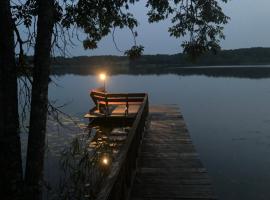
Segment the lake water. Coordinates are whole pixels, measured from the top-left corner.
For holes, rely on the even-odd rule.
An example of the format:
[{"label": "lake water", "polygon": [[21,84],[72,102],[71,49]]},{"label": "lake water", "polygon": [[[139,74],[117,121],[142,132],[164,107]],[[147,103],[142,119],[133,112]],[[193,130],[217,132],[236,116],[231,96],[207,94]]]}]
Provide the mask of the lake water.
[{"label": "lake water", "polygon": [[[265,78],[255,79],[248,78],[211,77],[203,75],[179,75],[168,74],[164,75],[116,75],[110,76],[106,83],[107,88],[109,92],[147,92],[149,95],[150,105],[157,104],[178,104],[186,122],[194,144],[204,165],[207,169],[212,181],[219,199],[224,200],[237,200],[241,199],[252,200],[256,199],[261,200],[270,198],[270,155],[270,78]],[[94,75],[85,76],[75,75],[65,75],[63,76],[56,76],[52,78],[58,85],[51,83],[49,92],[51,99],[55,100],[59,103],[70,103],[64,107],[64,111],[79,118],[83,118],[83,116],[93,105],[89,97],[89,90],[103,85]]]}]

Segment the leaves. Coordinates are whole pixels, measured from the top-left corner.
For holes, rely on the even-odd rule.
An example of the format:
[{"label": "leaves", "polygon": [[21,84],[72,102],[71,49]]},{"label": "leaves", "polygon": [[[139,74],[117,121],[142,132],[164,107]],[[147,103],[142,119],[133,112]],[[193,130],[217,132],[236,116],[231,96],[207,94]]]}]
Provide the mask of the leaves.
[{"label": "leaves", "polygon": [[[178,38],[188,36],[190,37],[181,44],[186,54],[197,57],[207,51],[215,51],[220,48],[219,44],[221,39],[224,39],[223,30],[223,25],[228,23],[229,18],[223,12],[220,6],[220,2],[227,2],[227,0],[175,0],[171,1],[167,0],[147,0],[146,7],[150,9],[147,14],[149,23],[157,22],[169,18],[171,21],[171,25],[168,30],[171,36]],[[129,12],[130,6],[140,0],[68,0],[60,1],[54,0],[54,22],[59,24],[67,31],[74,28],[82,30],[86,35],[83,45],[85,49],[94,49],[98,47],[98,42],[104,37],[117,27],[121,29],[128,28],[134,33],[134,39],[138,34],[133,30],[138,26],[138,22],[131,12]],[[16,21],[21,22],[28,28],[32,25],[33,19],[37,14],[37,0],[25,0],[25,2],[12,6],[13,16]],[[136,40],[133,47],[129,50],[125,51],[126,55],[133,59],[141,55],[144,47],[136,45]]]},{"label": "leaves", "polygon": [[[191,58],[195,58],[199,56],[208,51],[216,52],[220,48],[219,44],[220,40],[226,38],[223,34],[223,29],[222,25],[226,24],[229,19],[222,11],[217,0],[174,0],[174,3],[168,3],[168,1],[162,0],[157,1],[149,0],[147,4],[151,9],[148,13],[149,18],[149,22],[158,22],[162,20],[171,16],[172,25],[169,29],[170,35],[177,38],[183,37],[189,34],[189,40],[184,41],[181,45],[184,49],[184,53],[188,54]],[[224,2],[227,2],[227,0],[220,0]]]},{"label": "leaves", "polygon": [[141,56],[144,50],[144,47],[140,45],[138,46],[134,46],[129,50],[125,51],[125,55],[126,55],[132,60],[133,60]]},{"label": "leaves", "polygon": [[87,39],[83,41],[83,45],[85,49],[93,49],[97,48],[97,41],[89,39]]},{"label": "leaves", "polygon": [[23,4],[18,4],[11,6],[12,14],[14,20],[17,21],[22,21],[25,27],[29,28],[32,24],[32,20],[34,16],[37,16],[37,4],[36,0],[28,0]]},{"label": "leaves", "polygon": [[62,26],[68,29],[72,26],[76,26],[78,28],[83,30],[87,34],[87,38],[83,41],[83,45],[85,49],[92,49],[97,48],[97,43],[105,36],[109,34],[114,27],[124,28],[127,27],[130,29],[134,29],[138,24],[137,20],[135,18],[131,13],[127,12],[129,8],[129,3],[134,3],[138,0],[129,0],[131,1],[123,0],[115,0],[117,1],[109,0],[105,1],[95,0],[90,1],[88,0],[81,0],[74,4],[66,4],[65,11],[63,17],[61,21]]}]

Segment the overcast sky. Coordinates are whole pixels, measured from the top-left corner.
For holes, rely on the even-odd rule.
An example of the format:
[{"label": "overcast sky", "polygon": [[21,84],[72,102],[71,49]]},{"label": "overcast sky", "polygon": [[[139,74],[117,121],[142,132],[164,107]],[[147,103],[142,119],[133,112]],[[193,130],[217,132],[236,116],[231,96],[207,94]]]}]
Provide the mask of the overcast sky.
[{"label": "overcast sky", "polygon": [[[250,47],[270,47],[270,0],[230,0],[227,4],[221,3],[222,7],[226,15],[228,15],[231,19],[227,25],[225,25],[225,32],[226,38],[221,44],[222,49],[230,49]],[[181,45],[181,40],[170,37],[167,31],[170,25],[169,21],[152,24],[148,24],[146,14],[147,10],[144,6],[144,0],[134,6],[132,10],[139,22],[139,27],[136,29],[138,33],[137,43],[142,44],[145,48],[144,54],[172,54],[182,52]],[[71,55],[75,56],[80,55],[85,55],[89,56],[94,55],[123,55],[123,53],[117,51],[112,41],[112,36],[110,35],[105,38],[98,44],[99,48],[95,50],[84,50],[79,42],[75,48],[70,49]],[[133,42],[130,32],[126,30],[117,30],[115,34],[117,43],[120,49],[126,50],[132,46]]]}]

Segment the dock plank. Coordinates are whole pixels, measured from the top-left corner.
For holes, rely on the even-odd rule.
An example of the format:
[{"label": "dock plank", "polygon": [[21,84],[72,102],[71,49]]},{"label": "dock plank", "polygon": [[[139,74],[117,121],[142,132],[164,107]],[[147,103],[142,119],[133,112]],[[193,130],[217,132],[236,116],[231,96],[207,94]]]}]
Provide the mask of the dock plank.
[{"label": "dock plank", "polygon": [[201,162],[193,144],[187,129],[182,115],[176,106],[152,106],[150,109],[150,116],[151,118],[149,127],[143,139],[140,153],[138,161],[138,168],[130,195],[130,200],[160,200],[158,199],[168,200],[183,199],[181,200],[201,199],[208,200],[217,198],[214,192],[213,187],[206,170]]}]

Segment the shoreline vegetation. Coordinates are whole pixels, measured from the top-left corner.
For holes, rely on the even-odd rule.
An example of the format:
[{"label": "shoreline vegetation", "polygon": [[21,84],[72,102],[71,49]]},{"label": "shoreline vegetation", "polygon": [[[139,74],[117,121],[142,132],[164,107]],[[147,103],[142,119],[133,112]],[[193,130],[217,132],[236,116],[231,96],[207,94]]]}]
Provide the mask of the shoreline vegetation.
[{"label": "shoreline vegetation", "polygon": [[123,74],[131,74],[135,75],[146,74],[167,74],[190,75],[203,75],[217,77],[229,77],[252,78],[266,78],[270,77],[270,48],[256,47],[258,48],[252,48],[229,50],[222,50],[215,55],[208,53],[204,55],[192,63],[184,54],[164,55],[159,54],[157,55],[144,55],[135,60],[130,60],[125,56],[82,56],[69,58],[59,57],[55,57],[52,62],[52,74],[60,76],[68,74],[85,75],[89,75],[96,74],[102,71],[106,71],[107,73],[112,75]]}]

